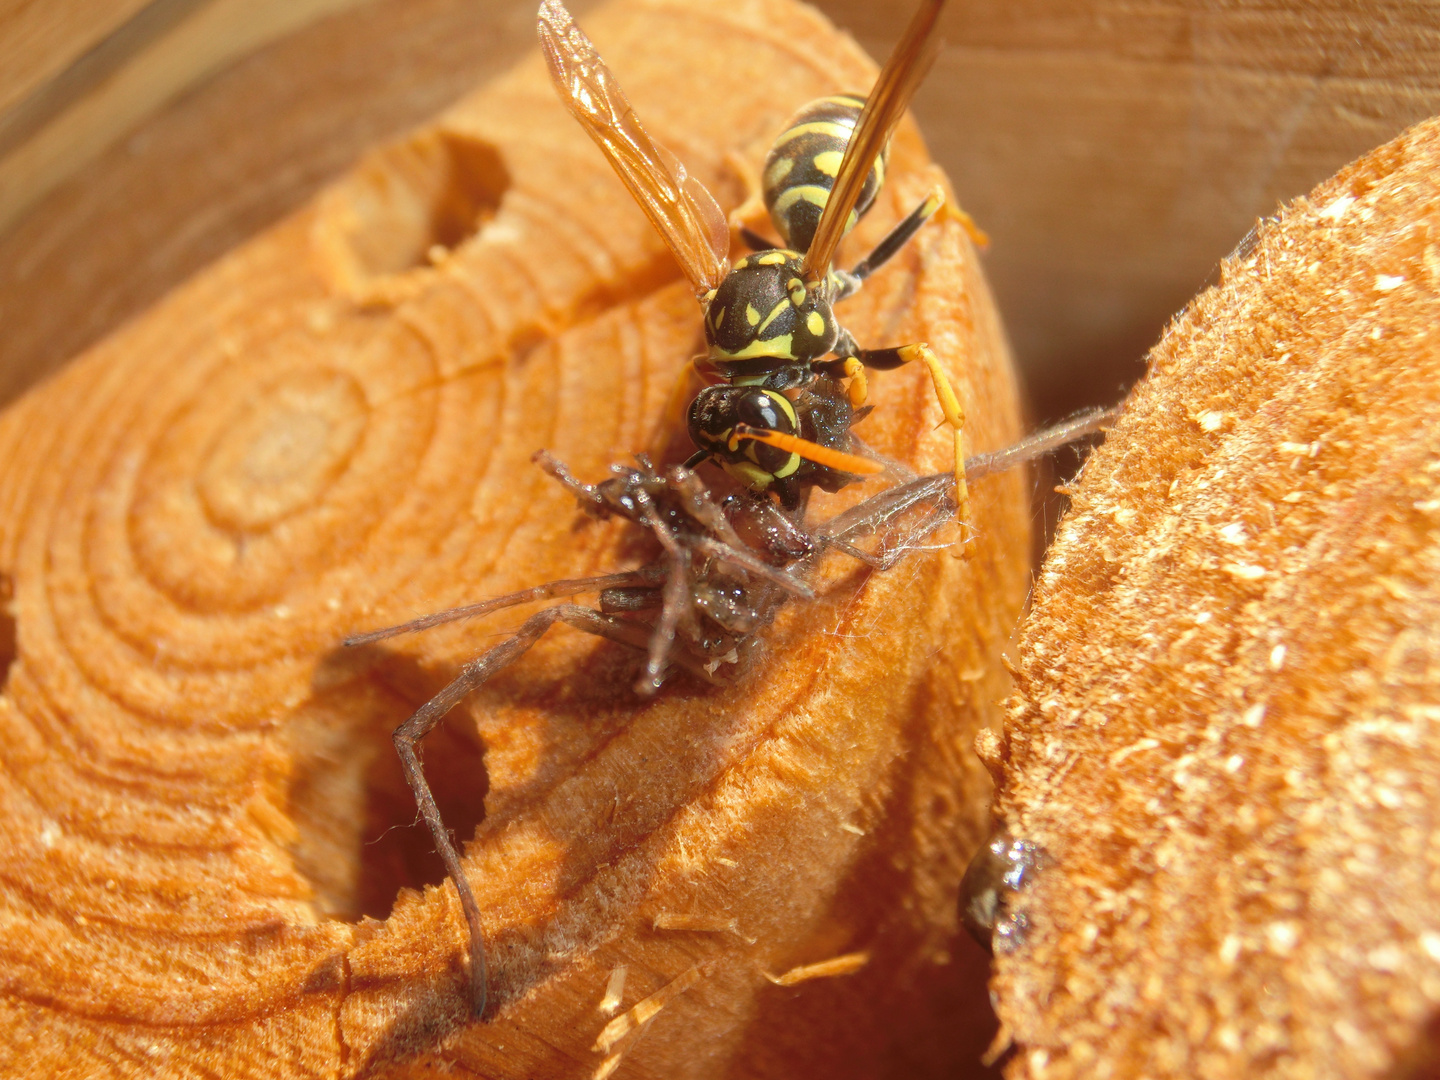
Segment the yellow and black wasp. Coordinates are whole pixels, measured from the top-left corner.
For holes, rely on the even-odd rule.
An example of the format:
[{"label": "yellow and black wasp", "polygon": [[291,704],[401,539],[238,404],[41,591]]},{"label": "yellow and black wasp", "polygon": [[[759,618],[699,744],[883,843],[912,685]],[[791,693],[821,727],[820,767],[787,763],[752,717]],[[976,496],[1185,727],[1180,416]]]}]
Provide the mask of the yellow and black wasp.
[{"label": "yellow and black wasp", "polygon": [[[763,196],[774,226],[787,246],[777,249],[743,229],[755,251],[729,266],[729,227],[719,204],[673,155],[646,133],[607,66],[559,0],[543,0],[538,15],[538,33],[553,81],[567,107],[585,128],[672,250],[702,305],[707,352],[699,365],[721,382],[701,390],[688,409],[688,431],[697,449],[687,466],[710,459],[752,491],[775,491],[786,506],[795,506],[806,486],[836,489],[859,475],[881,471],[876,462],[845,451],[852,414],[867,397],[865,368],[890,369],[915,360],[927,365],[946,423],[953,429],[956,500],[962,520],[967,516],[962,409],[937,359],[925,343],[877,349],[863,349],[836,319],[832,305],[858,291],[867,276],[893,256],[944,203],[938,189],[893,229],[868,256],[848,272],[831,266],[840,241],[872,203],[884,179],[889,139],[928,66],[932,33],[945,0],[924,0],[869,95],[840,94],[813,101],[792,118],[763,164]],[[847,398],[800,396],[820,378],[850,380]]]}]

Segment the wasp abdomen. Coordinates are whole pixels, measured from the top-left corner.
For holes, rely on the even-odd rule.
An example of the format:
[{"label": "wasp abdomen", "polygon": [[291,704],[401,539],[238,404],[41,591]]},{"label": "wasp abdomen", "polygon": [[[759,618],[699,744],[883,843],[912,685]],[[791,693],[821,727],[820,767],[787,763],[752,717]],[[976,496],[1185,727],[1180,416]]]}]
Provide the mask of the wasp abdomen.
[{"label": "wasp abdomen", "polygon": [[[809,247],[865,101],[863,96],[845,93],[814,100],[795,114],[770,150],[763,168],[763,193],[772,221],[789,248],[804,253]],[[857,203],[846,224],[847,232],[867,210],[883,182],[889,148],[881,153],[870,170]]]}]

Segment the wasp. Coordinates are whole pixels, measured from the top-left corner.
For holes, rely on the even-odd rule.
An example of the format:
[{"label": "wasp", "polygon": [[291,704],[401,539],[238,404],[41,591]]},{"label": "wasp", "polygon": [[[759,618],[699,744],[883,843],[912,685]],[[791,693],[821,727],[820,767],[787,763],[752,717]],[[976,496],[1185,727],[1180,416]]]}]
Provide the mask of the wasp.
[{"label": "wasp", "polygon": [[[963,410],[938,360],[925,342],[878,349],[862,348],[836,318],[833,305],[855,293],[869,275],[894,256],[943,204],[943,193],[934,190],[852,270],[833,267],[839,242],[870,206],[884,180],[889,140],[933,57],[933,31],[945,0],[923,0],[868,97],[844,93],[814,100],[791,119],[763,165],[763,198],[773,224],[787,246],[773,247],[747,229],[741,232],[757,250],[729,266],[730,231],[726,217],[711,193],[643,128],[610,70],[560,0],[542,0],[537,27],[550,74],[564,104],[590,135],[672,251],[700,301],[707,350],[698,367],[719,382],[703,388],[688,407],[687,428],[696,449],[687,466],[711,460],[752,491],[772,491],[790,508],[810,486],[833,490],[881,467],[825,439],[814,416],[794,407],[791,392],[821,379],[849,379],[847,407],[858,410],[868,393],[865,369],[889,370],[917,360],[928,368],[946,424],[953,430],[955,495],[962,519],[969,514],[964,466]],[[848,430],[850,415],[825,417],[829,430]]]}]

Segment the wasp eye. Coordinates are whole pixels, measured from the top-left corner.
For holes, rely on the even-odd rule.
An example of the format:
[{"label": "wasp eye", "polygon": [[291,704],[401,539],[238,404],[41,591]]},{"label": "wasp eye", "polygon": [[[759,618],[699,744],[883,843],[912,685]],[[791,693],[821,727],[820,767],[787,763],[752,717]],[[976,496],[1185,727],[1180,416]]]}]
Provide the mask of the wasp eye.
[{"label": "wasp eye", "polygon": [[772,395],[760,390],[746,392],[736,403],[736,416],[739,422],[755,427],[790,432],[793,426]]}]

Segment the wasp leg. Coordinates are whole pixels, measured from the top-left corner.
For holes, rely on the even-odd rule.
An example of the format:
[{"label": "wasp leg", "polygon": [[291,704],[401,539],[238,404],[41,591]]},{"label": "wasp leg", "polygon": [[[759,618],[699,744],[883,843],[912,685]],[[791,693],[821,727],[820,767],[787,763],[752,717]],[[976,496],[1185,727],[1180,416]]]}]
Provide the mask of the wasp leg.
[{"label": "wasp leg", "polygon": [[948,204],[944,209],[941,219],[957,221],[967,233],[975,246],[981,249],[988,249],[991,240],[988,235],[975,221],[972,216],[955,204]]},{"label": "wasp leg", "polygon": [[758,172],[750,160],[734,150],[729,150],[724,156],[724,163],[740,180],[745,193],[744,198],[740,205],[727,216],[730,227],[742,242],[753,251],[758,251],[777,248],[781,245],[767,239],[753,228],[750,223],[769,221],[769,213],[764,201],[762,184]]},{"label": "wasp leg", "polygon": [[[860,365],[879,370],[892,370],[913,362],[920,362],[927,368],[946,424],[952,428],[954,435],[954,475],[957,507],[962,522],[969,519],[968,487],[966,483],[963,429],[964,413],[943,368],[928,345],[923,343],[879,349],[859,349],[852,336],[842,329],[835,347],[839,359],[811,366],[816,370],[829,375],[855,375]],[[850,393],[853,405],[858,385],[863,393],[864,383],[852,377]]]},{"label": "wasp leg", "polygon": [[847,396],[852,409],[859,410],[868,398],[868,380],[864,370],[864,363],[856,356],[862,351],[849,333],[842,328],[834,350],[838,354],[837,359],[810,363],[811,371],[833,379],[848,379]]},{"label": "wasp leg", "polygon": [[644,629],[578,605],[558,604],[529,617],[510,638],[465,664],[458,675],[395,730],[392,737],[407,781],[458,894],[468,930],[470,946],[472,1015],[482,1017],[488,998],[486,963],[480,910],[423,771],[418,752],[419,743],[450,710],[475,689],[525,654],[553,624],[560,621],[577,629],[644,651],[648,641]]},{"label": "wasp leg", "polygon": [[937,186],[926,198],[888,233],[864,259],[848,272],[839,272],[836,276],[840,279],[841,287],[834,299],[838,302],[857,291],[868,276],[891,259],[945,203],[943,190]]}]

